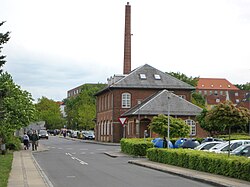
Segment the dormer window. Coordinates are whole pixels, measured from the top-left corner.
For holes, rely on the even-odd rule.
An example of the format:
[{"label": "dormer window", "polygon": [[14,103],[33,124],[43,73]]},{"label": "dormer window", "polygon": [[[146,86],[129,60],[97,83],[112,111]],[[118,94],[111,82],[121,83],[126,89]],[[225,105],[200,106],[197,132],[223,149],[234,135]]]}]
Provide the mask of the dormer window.
[{"label": "dormer window", "polygon": [[146,75],[144,74],[140,74],[140,79],[145,80],[146,79]]},{"label": "dormer window", "polygon": [[161,76],[158,74],[154,74],[154,78],[157,80],[161,80]]},{"label": "dormer window", "polygon": [[228,85],[228,88],[232,87],[230,86],[232,85]]}]

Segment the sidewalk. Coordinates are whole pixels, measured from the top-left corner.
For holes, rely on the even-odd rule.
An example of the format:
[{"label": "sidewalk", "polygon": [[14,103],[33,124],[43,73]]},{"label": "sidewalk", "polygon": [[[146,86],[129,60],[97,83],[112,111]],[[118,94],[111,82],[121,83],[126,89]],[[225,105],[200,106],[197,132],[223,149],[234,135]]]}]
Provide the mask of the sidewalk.
[{"label": "sidewalk", "polygon": [[[13,158],[12,167],[8,182],[8,187],[51,187],[50,183],[46,180],[46,176],[45,176],[33,157],[31,149],[29,150],[14,151]],[[40,144],[37,151],[42,151],[47,150]]]},{"label": "sidewalk", "polygon": [[[47,177],[43,172],[40,167],[35,160],[32,154],[32,150],[22,150],[14,153],[12,168],[8,182],[8,187],[53,187],[53,186]],[[180,176],[205,183],[211,184],[215,186],[224,187],[250,187],[250,182],[245,181],[231,178],[198,171],[164,164],[150,161],[146,158],[139,158],[141,159],[129,160],[128,163],[157,170],[168,173]],[[105,152],[105,154],[113,158],[118,157],[131,157],[128,155],[117,151],[115,152]],[[47,150],[43,145],[39,144],[38,151],[43,151]],[[100,143],[95,141],[83,141],[86,143]],[[115,143],[111,145],[116,145]]]}]

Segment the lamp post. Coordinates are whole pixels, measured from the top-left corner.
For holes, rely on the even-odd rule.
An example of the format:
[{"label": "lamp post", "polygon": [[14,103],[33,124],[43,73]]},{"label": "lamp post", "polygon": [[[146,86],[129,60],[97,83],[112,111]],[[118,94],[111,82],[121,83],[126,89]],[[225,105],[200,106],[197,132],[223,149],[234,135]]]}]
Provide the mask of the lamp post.
[{"label": "lamp post", "polygon": [[168,131],[167,135],[168,137],[167,148],[169,148],[170,136],[170,102],[169,104],[170,100],[170,96],[168,96]]}]

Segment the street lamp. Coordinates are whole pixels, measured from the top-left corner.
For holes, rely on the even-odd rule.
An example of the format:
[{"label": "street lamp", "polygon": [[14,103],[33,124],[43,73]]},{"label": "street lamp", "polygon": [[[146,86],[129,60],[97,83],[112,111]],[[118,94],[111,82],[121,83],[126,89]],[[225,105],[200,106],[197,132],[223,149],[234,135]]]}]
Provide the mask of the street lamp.
[{"label": "street lamp", "polygon": [[169,138],[170,134],[170,96],[168,96],[168,134],[167,132],[168,139],[167,148],[169,148],[170,136]]}]

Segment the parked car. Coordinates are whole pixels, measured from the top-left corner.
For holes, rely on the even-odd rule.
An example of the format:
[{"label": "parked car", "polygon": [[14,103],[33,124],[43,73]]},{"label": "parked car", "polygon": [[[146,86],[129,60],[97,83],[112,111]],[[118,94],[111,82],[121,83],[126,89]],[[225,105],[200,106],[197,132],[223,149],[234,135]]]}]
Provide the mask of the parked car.
[{"label": "parked car", "polygon": [[[228,141],[221,144],[218,144],[209,149],[210,152],[220,153],[224,153],[228,152],[229,148],[229,143]],[[233,140],[231,141],[230,142],[230,151],[232,151],[236,149],[238,147],[245,144],[250,144],[250,140]]]},{"label": "parked car", "polygon": [[81,133],[78,131],[72,131],[70,135],[70,137],[75,138],[79,137],[78,136],[78,133]]},{"label": "parked car", "polygon": [[40,130],[38,134],[39,138],[40,139],[44,139],[42,138],[47,139],[49,138],[48,132],[45,130]]},{"label": "parked car", "polygon": [[180,147],[186,149],[193,149],[199,145],[200,145],[199,141],[198,141],[194,138],[189,138],[191,139],[187,139]]},{"label": "parked car", "polygon": [[210,141],[206,142],[205,142],[201,144],[194,148],[194,150],[208,150],[214,146],[218,144],[224,143],[219,141],[215,141],[209,142]]},{"label": "parked car", "polygon": [[[154,145],[154,147],[161,148],[167,148],[165,147],[164,146],[164,142],[163,138],[155,138],[151,141]],[[167,146],[168,141],[169,143],[169,148],[174,148],[174,147],[171,141],[165,140],[167,141],[165,146]]]},{"label": "parked car", "polygon": [[223,140],[218,138],[208,137],[207,137],[203,139],[201,143],[210,142],[218,141],[222,142]]},{"label": "parked car", "polygon": [[250,144],[244,144],[246,145],[242,145],[237,148],[231,152],[231,154],[239,156],[243,156],[250,157]]},{"label": "parked car", "polygon": [[82,131],[83,139],[88,140],[94,140],[95,138],[95,136],[94,131]]}]

